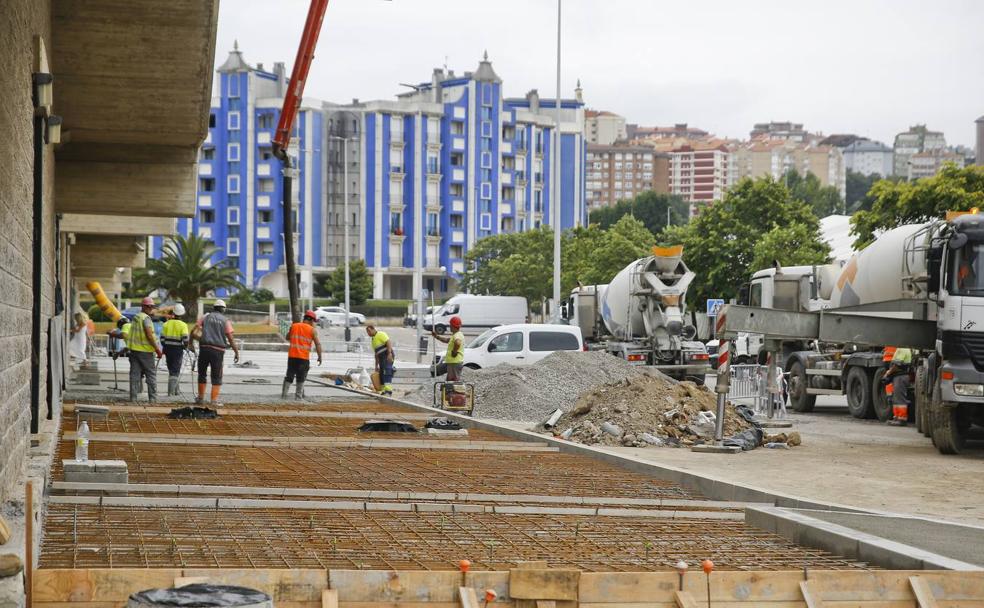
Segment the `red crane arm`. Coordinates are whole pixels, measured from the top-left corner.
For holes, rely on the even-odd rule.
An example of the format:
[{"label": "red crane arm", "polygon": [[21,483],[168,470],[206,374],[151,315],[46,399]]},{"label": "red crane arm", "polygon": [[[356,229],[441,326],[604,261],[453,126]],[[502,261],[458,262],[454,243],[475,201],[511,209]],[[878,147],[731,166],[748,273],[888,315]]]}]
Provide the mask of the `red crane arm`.
[{"label": "red crane arm", "polygon": [[310,6],[279,119],[273,141],[273,151],[276,157],[285,160],[290,137],[290,133],[302,99],[308,73],[314,57],[314,53],[329,0],[311,0]]}]

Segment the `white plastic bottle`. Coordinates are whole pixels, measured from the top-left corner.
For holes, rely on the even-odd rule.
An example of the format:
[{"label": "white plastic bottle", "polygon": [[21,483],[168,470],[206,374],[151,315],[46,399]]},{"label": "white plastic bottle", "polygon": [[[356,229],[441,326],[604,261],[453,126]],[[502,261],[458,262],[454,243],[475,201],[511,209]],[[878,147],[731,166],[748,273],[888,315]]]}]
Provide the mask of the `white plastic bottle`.
[{"label": "white plastic bottle", "polygon": [[83,420],[77,430],[75,446],[75,460],[83,462],[88,460],[89,438],[90,433],[87,421]]}]

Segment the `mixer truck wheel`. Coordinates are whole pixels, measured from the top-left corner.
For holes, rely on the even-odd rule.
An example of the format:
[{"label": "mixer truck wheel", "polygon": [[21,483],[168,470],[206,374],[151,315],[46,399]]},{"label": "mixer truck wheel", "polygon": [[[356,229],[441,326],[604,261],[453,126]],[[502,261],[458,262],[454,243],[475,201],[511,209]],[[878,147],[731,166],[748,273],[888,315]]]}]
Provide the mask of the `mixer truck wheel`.
[{"label": "mixer truck wheel", "polygon": [[845,390],[849,412],[853,417],[861,419],[869,418],[874,415],[874,409],[872,403],[871,380],[864,368],[853,366],[848,371]]},{"label": "mixer truck wheel", "polygon": [[799,361],[795,361],[790,368],[788,386],[789,399],[791,407],[794,411],[806,413],[812,412],[815,406],[816,395],[807,394],[808,381],[804,365]]},{"label": "mixer truck wheel", "polygon": [[928,419],[928,400],[926,394],[926,390],[927,370],[922,364],[916,368],[914,394],[915,420],[917,431],[926,436],[930,435],[930,427]]},{"label": "mixer truck wheel", "polygon": [[879,421],[885,422],[893,418],[893,408],[891,399],[886,393],[886,389],[881,383],[887,370],[885,367],[875,370],[871,384],[871,388],[873,407],[873,412]]},{"label": "mixer truck wheel", "polygon": [[956,405],[944,406],[938,383],[934,389],[930,410],[933,442],[941,454],[960,454],[963,449],[966,437],[966,432],[969,427],[969,420],[962,420],[962,408]]}]

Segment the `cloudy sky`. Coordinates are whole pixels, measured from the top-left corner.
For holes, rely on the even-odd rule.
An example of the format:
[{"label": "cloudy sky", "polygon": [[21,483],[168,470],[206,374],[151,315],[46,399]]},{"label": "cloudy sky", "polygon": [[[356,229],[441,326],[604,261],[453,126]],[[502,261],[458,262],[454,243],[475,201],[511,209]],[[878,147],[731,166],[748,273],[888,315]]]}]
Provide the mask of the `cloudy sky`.
[{"label": "cloudy sky", "polygon": [[[973,0],[563,0],[562,85],[565,97],[572,95],[575,82],[580,77],[588,106],[624,114],[631,123],[667,125],[684,121],[722,136],[746,137],[754,122],[773,120],[801,121],[810,131],[862,134],[891,144],[894,134],[917,122],[945,132],[948,143],[973,145],[973,121],[984,113],[984,2]],[[331,0],[307,90],[308,95],[328,100],[387,99],[404,89],[397,84],[429,80],[432,69],[446,64],[459,73],[474,69],[486,48],[508,96],[520,96],[533,87],[552,97],[555,90],[556,1],[546,0]],[[221,64],[237,38],[248,63],[283,61],[291,68],[307,10],[308,0],[221,0],[216,59]]]}]

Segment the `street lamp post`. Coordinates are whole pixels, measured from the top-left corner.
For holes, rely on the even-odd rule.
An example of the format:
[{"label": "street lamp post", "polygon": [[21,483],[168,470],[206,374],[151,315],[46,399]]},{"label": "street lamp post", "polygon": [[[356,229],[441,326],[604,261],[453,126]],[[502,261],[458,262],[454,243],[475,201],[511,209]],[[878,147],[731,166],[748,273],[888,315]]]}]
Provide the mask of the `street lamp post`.
[{"label": "street lamp post", "polygon": [[344,290],[345,325],[344,338],[346,342],[351,338],[350,315],[350,271],[349,258],[350,254],[349,233],[349,220],[348,169],[347,145],[349,141],[356,139],[337,136],[328,137],[342,142],[343,184],[343,230]]},{"label": "street lamp post", "polygon": [[554,177],[553,182],[555,186],[551,202],[553,208],[554,234],[554,259],[553,290],[554,308],[559,307],[561,290],[561,198],[560,194],[561,184],[560,172],[561,166],[560,156],[561,138],[560,132],[561,126],[561,0],[557,1],[557,62],[555,107],[556,113],[554,157]]}]

